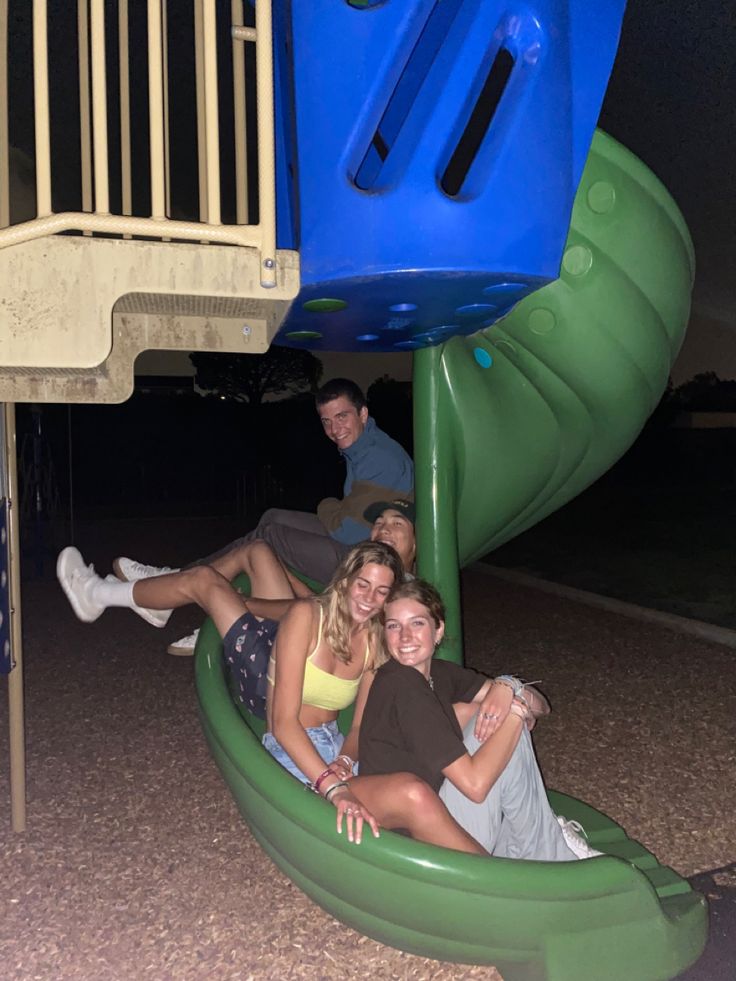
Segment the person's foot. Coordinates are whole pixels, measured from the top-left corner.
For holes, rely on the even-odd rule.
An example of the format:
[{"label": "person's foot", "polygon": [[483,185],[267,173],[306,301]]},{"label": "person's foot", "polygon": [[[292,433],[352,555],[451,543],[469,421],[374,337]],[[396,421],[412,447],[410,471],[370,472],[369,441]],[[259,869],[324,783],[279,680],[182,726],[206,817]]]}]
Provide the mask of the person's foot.
[{"label": "person's foot", "polygon": [[142,579],[154,577],[179,571],[181,570],[168,567],[159,567],[145,564],[124,556],[120,556],[113,560],[113,570],[118,579],[129,582],[133,582]]},{"label": "person's foot", "polygon": [[[118,580],[133,582],[144,579],[180,571],[169,567],[157,567],[139,562],[124,556],[120,556],[113,560],[113,570]],[[157,610],[133,605],[133,610],[147,622],[158,628],[165,627],[173,611],[172,609],[164,610]]]},{"label": "person's foot", "polygon": [[100,577],[95,573],[93,565],[86,565],[79,551],[75,548],[70,546],[63,549],[58,556],[56,570],[58,580],[76,615],[82,622],[93,622],[101,615],[105,607],[94,600],[92,595],[95,585],[101,581]]},{"label": "person's foot", "polygon": [[557,821],[560,826],[565,842],[568,847],[578,859],[585,859],[597,857],[603,855],[603,853],[594,849],[588,844],[585,830],[577,821],[565,819],[562,815],[556,816]]},{"label": "person's foot", "polygon": [[193,633],[174,642],[167,647],[167,653],[176,656],[193,656],[199,633],[199,628],[193,632]]}]

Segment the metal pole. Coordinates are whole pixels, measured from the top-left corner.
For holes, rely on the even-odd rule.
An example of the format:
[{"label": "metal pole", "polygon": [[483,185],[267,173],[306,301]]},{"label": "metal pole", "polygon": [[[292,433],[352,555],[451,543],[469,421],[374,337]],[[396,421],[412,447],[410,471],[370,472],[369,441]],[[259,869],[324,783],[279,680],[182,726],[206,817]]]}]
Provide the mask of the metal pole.
[{"label": "metal pole", "polygon": [[[80,141],[82,212],[91,213],[93,209],[90,107],[89,48],[89,29],[88,0],[78,0],[78,13],[77,17],[79,77]],[[92,235],[88,230],[84,235]]]},{"label": "metal pole", "polygon": [[37,211],[38,216],[46,216],[52,214],[50,160],[50,134],[48,84],[48,33],[46,0],[35,0],[33,7],[33,45],[35,141],[36,185]]},{"label": "metal pole", "polygon": [[8,0],[0,0],[0,228],[10,225],[10,200],[9,189],[10,171],[9,148],[8,113],[8,76],[7,72],[8,40]]},{"label": "metal pole", "polygon": [[73,444],[72,433],[71,402],[67,405],[68,443],[68,462],[69,484],[69,512],[70,530],[69,541],[74,544],[75,538],[74,505],[73,492]]},{"label": "metal pole", "polygon": [[166,217],[164,139],[163,76],[162,49],[162,21],[160,0],[148,0],[148,63],[149,67],[148,82],[149,112],[151,217],[159,219]]},{"label": "metal pole", "polygon": [[203,25],[204,17],[203,6],[204,0],[194,0],[194,33],[195,55],[196,103],[197,129],[198,170],[199,202],[199,222],[208,222],[207,197],[207,151],[205,137],[205,105],[204,82],[204,54]]},{"label": "metal pole", "polygon": [[219,141],[219,122],[217,64],[216,8],[214,0],[205,0],[203,11],[203,49],[205,132],[207,168],[207,179],[206,186],[208,222],[214,225],[219,225],[221,221]]},{"label": "metal pole", "polygon": [[94,166],[95,210],[96,214],[109,214],[108,147],[106,69],[104,8],[104,0],[92,0],[91,7],[92,97]]},{"label": "metal pole", "polygon": [[11,622],[10,632],[13,666],[8,677],[10,768],[11,820],[12,829],[18,833],[26,829],[26,802],[23,679],[22,667],[21,598],[19,516],[17,482],[15,405],[7,402],[3,407],[2,416],[4,491],[9,503],[8,511],[9,575]]},{"label": "metal pole", "polygon": [[237,28],[243,27],[243,0],[231,0],[231,16],[233,28],[232,41],[234,112],[235,173],[236,187],[236,223],[247,224],[249,219],[248,208],[248,182],[247,159],[247,115],[245,91],[245,57],[244,42],[237,33]]},{"label": "metal pole", "polygon": [[417,545],[419,574],[433,583],[441,593],[446,609],[446,631],[439,655],[448,660],[463,663],[457,524],[456,463],[451,436],[444,421],[440,401],[440,380],[443,372],[442,359],[443,345],[435,347],[420,349],[414,353],[413,373],[414,447],[417,514]]},{"label": "metal pole", "polygon": [[276,252],[275,131],[273,62],[272,11],[271,0],[265,0],[256,4],[255,14],[257,39],[256,50],[257,124],[259,174],[259,224],[261,231],[261,285],[266,288],[276,286]]},{"label": "metal pole", "polygon": [[167,0],[161,0],[162,38],[162,67],[163,89],[164,131],[165,179],[166,196],[165,213],[166,217],[171,217],[171,164],[170,155],[171,151],[170,134],[169,82],[168,73],[168,21]]},{"label": "metal pole", "polygon": [[131,145],[130,88],[129,49],[129,27],[128,0],[119,0],[118,13],[119,78],[120,100],[120,134],[122,215],[132,216],[132,180]]}]

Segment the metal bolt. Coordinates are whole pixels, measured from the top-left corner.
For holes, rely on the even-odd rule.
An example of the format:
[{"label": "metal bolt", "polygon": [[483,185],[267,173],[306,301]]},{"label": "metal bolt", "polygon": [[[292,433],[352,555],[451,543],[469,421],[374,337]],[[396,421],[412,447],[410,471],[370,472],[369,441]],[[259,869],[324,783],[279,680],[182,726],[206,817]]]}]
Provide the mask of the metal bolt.
[{"label": "metal bolt", "polygon": [[263,261],[263,266],[266,268],[271,269],[274,267],[275,263],[273,259],[272,258],[268,258]]},{"label": "metal bolt", "polygon": [[247,325],[243,325],[242,332],[244,336],[249,336],[251,333],[251,327]]}]

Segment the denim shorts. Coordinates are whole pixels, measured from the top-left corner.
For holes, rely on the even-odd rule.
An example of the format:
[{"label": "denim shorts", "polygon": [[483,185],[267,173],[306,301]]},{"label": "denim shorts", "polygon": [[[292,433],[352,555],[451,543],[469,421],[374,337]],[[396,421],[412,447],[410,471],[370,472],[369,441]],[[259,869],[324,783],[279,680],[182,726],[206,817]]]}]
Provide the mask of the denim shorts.
[{"label": "denim shorts", "polygon": [[[316,727],[305,728],[306,733],[314,747],[325,763],[329,764],[339,756],[345,737],[340,733],[336,720]],[[271,733],[267,731],[262,738],[263,747],[289,772],[303,783],[309,783],[308,778],[301,772]]]}]

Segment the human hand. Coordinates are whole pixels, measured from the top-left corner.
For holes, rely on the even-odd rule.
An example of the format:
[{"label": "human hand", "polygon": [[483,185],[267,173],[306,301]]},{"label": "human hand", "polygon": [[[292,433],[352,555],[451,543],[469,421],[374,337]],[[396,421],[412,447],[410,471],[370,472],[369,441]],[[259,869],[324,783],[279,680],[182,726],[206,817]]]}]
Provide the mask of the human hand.
[{"label": "human hand", "polygon": [[362,839],[363,826],[366,821],[369,825],[375,838],[379,837],[378,823],[374,817],[347,788],[342,788],[331,796],[331,801],[337,809],[337,819],[336,824],[338,833],[342,834],[343,817],[346,821],[348,839],[351,843],[360,844]]},{"label": "human hand", "polygon": [[340,781],[347,781],[353,778],[354,774],[353,770],[354,762],[351,758],[346,755],[341,755],[331,762],[329,769],[337,776]]},{"label": "human hand", "polygon": [[474,732],[477,739],[482,742],[488,739],[502,724],[507,716],[513,700],[513,693],[510,687],[504,684],[494,683],[490,688],[477,712]]}]

